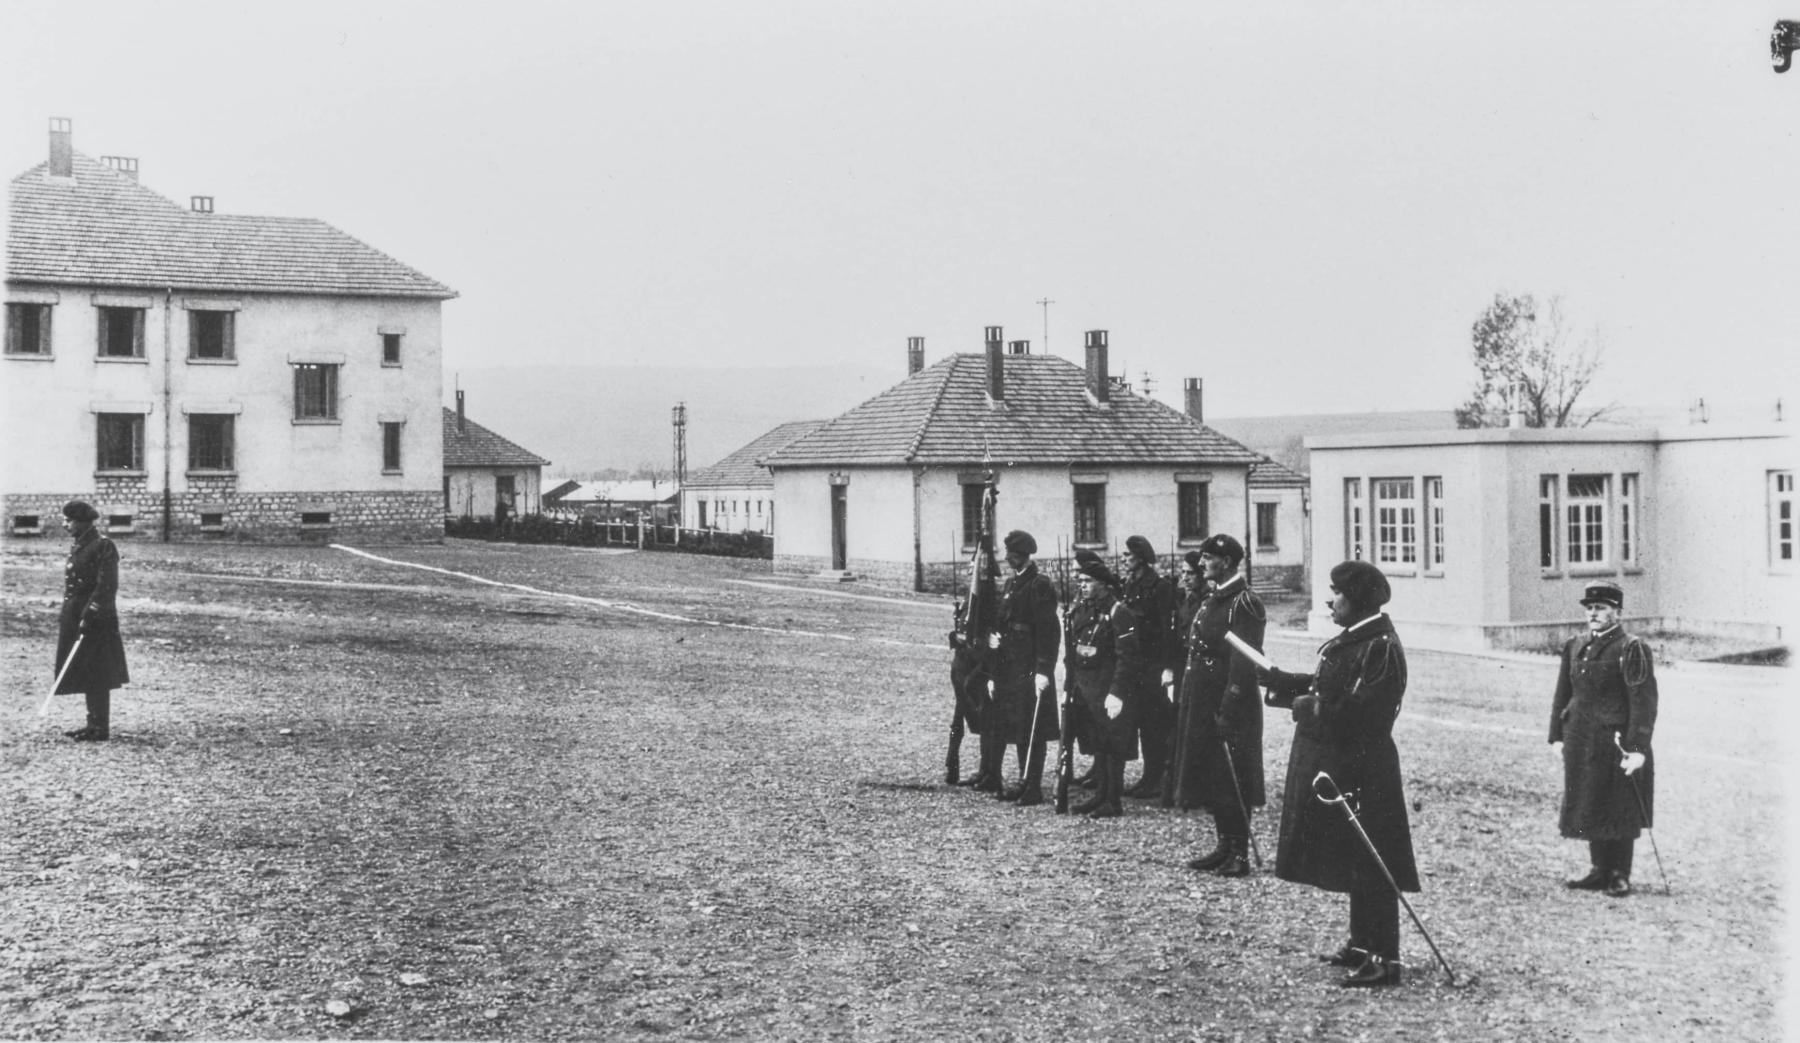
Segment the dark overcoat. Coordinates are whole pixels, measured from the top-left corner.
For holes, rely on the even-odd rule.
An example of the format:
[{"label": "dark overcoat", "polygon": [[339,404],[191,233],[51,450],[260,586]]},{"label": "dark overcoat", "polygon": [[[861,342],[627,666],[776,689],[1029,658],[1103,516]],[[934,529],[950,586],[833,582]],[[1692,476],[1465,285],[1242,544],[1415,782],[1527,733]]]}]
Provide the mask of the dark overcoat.
[{"label": "dark overcoat", "polygon": [[[1137,757],[1136,721],[1133,708],[1119,684],[1122,678],[1138,675],[1143,666],[1136,618],[1109,593],[1101,593],[1091,600],[1076,602],[1071,608],[1065,633],[1065,663],[1070,691],[1080,714],[1080,730],[1083,752],[1103,751],[1114,757],[1129,761]],[[1118,716],[1110,719],[1105,712],[1105,700],[1108,694],[1118,695],[1125,705]]]},{"label": "dark overcoat", "polygon": [[1395,880],[1404,891],[1420,890],[1398,759],[1391,732],[1405,693],[1407,670],[1403,649],[1388,617],[1383,613],[1324,642],[1314,675],[1269,672],[1267,704],[1291,709],[1301,694],[1316,695],[1316,710],[1299,712],[1286,777],[1275,870],[1279,878],[1337,892],[1388,891],[1388,886],[1341,807],[1317,800],[1312,783],[1319,771],[1326,771],[1346,796]]},{"label": "dark overcoat", "polygon": [[1174,586],[1152,566],[1139,561],[1125,580],[1119,592],[1119,600],[1137,621],[1138,649],[1137,663],[1120,686],[1127,702],[1131,704],[1135,721],[1146,742],[1167,743],[1174,726],[1175,714],[1173,703],[1159,682],[1164,660],[1177,639],[1172,627],[1175,598]]},{"label": "dark overcoat", "polygon": [[[1652,652],[1643,641],[1616,626],[1599,636],[1574,638],[1565,645],[1553,701],[1549,740],[1564,742],[1564,793],[1559,822],[1562,837],[1589,840],[1619,840],[1637,838],[1641,827],[1654,828],[1654,758],[1651,743],[1659,701]],[[1622,757],[1613,735],[1618,734],[1624,750],[1645,754],[1645,764],[1629,778],[1620,767]],[[1632,789],[1634,778],[1644,806],[1640,809]]]},{"label": "dark overcoat", "polygon": [[[1207,594],[1191,619],[1184,643],[1188,651],[1180,687],[1176,793],[1179,807],[1235,807],[1240,789],[1246,807],[1260,807],[1266,802],[1262,750],[1262,708],[1254,664],[1233,650],[1224,637],[1231,632],[1258,651],[1262,648],[1266,622],[1265,608],[1240,574]],[[1230,760],[1223,754],[1222,743],[1230,745]],[[1236,768],[1236,788],[1233,784],[1231,767]]]},{"label": "dark overcoat", "polygon": [[72,663],[55,688],[59,695],[116,689],[130,682],[120,631],[116,603],[118,583],[119,556],[116,544],[92,526],[72,545],[65,567],[64,598],[60,609],[58,642],[53,665],[53,675],[60,673],[85,619],[89,629]]},{"label": "dark overcoat", "polygon": [[[1033,714],[1036,710],[1035,738],[1040,741],[1059,738],[1054,672],[1061,640],[1054,584],[1037,569],[1036,563],[1029,563],[1023,570],[1007,578],[997,605],[995,652],[993,659],[994,700],[987,713],[982,734],[1006,743],[1025,743],[1033,738]],[[1051,679],[1050,689],[1039,696],[1034,676],[1041,674]]]}]

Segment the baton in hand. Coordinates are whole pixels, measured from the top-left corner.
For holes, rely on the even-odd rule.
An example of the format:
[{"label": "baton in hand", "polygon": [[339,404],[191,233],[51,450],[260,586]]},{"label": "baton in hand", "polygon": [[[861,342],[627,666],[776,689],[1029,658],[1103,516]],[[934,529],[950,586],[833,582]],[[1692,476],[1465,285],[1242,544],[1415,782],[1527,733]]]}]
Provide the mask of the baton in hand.
[{"label": "baton in hand", "polygon": [[[1650,825],[1647,807],[1634,775],[1627,772],[1626,777],[1634,795],[1646,835],[1650,838],[1652,848],[1664,886],[1665,895],[1670,894],[1669,882]],[[1614,744],[1623,757],[1627,753],[1622,746],[1620,733],[1616,731],[1613,736]]]},{"label": "baton in hand", "polygon": [[47,715],[55,695],[67,673],[86,635],[78,634],[77,638],[71,646],[62,666],[55,679],[51,688],[38,712],[38,716],[42,717]]},{"label": "baton in hand", "polygon": [[[1338,805],[1343,808],[1351,824],[1393,891],[1424,938],[1444,970],[1451,985],[1456,985],[1455,974],[1424,927],[1350,805],[1348,800],[1327,772],[1321,770],[1313,779],[1312,786],[1315,797],[1325,803]],[[1327,796],[1320,788],[1321,782],[1330,787],[1331,796]]]}]

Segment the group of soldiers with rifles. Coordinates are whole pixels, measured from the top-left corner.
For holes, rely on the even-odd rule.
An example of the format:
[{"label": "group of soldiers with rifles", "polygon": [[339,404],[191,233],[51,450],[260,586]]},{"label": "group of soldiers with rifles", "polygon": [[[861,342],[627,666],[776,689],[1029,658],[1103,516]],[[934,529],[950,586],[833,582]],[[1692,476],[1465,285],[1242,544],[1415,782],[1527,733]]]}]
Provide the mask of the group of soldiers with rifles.
[{"label": "group of soldiers with rifles", "polygon": [[[1075,594],[1060,612],[1056,586],[1032,561],[1038,547],[1032,534],[1015,529],[1002,539],[1008,575],[1001,583],[990,536],[994,491],[990,483],[984,502],[984,529],[950,640],[956,702],[944,779],[1023,807],[1046,804],[1043,774],[1050,741],[1059,747],[1053,798],[1056,812],[1104,820],[1123,816],[1126,796],[1211,814],[1214,848],[1186,863],[1189,869],[1226,878],[1246,877],[1260,861],[1250,817],[1266,800],[1262,747],[1264,707],[1289,711],[1294,723],[1274,865],[1277,877],[1349,896],[1349,940],[1319,959],[1347,970],[1340,985],[1370,988],[1400,984],[1399,908],[1425,933],[1404,895],[1420,888],[1393,730],[1408,682],[1405,652],[1384,607],[1392,595],[1386,575],[1372,563],[1352,559],[1330,569],[1330,618],[1343,630],[1322,645],[1312,673],[1283,672],[1262,654],[1267,613],[1243,572],[1244,548],[1232,535],[1212,535],[1177,560],[1179,596],[1148,539],[1131,536],[1115,569],[1089,549],[1074,552]],[[1564,836],[1589,841],[1594,869],[1566,886],[1627,896],[1632,841],[1650,822],[1646,765],[1656,692],[1642,643],[1617,629],[1620,590],[1604,580],[1583,589],[1591,636],[1569,642],[1552,712],[1551,740],[1580,746],[1565,762]],[[979,735],[980,766],[963,779],[959,751],[966,730]],[[1125,764],[1141,757],[1144,766],[1134,786],[1124,786]],[[1018,783],[1006,785],[1006,750],[1016,749]],[[1093,758],[1089,772],[1075,778],[1076,750]],[[1603,763],[1612,745],[1623,758],[1614,769]],[[1064,691],[1058,695],[1054,668],[1064,663]],[[1610,674],[1592,663],[1617,661]],[[1451,969],[1425,934],[1447,975]],[[1072,789],[1092,791],[1072,803]]]}]

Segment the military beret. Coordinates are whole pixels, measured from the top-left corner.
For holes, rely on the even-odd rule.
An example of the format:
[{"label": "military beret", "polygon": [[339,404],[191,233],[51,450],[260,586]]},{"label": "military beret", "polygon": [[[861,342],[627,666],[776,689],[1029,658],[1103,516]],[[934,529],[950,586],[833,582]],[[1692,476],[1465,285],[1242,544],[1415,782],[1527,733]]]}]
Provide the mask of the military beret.
[{"label": "military beret", "polygon": [[1075,554],[1075,567],[1077,571],[1110,586],[1118,586],[1117,576],[1094,551],[1086,549],[1076,549]]},{"label": "military beret", "polygon": [[1030,533],[1020,530],[1012,530],[1004,537],[1003,542],[1006,552],[1011,553],[1035,554],[1037,550],[1037,543]]},{"label": "military beret", "polygon": [[1229,561],[1235,566],[1244,560],[1244,551],[1242,545],[1233,537],[1228,534],[1216,534],[1207,538],[1197,549],[1197,553],[1223,558]]},{"label": "military beret", "polygon": [[1622,611],[1623,592],[1617,583],[1609,580],[1595,580],[1586,585],[1580,603],[1585,606],[1592,603],[1605,604]]},{"label": "military beret", "polygon": [[1379,608],[1391,599],[1391,587],[1386,576],[1372,563],[1360,560],[1349,560],[1334,566],[1329,574],[1332,587],[1358,607],[1371,610]]},{"label": "military beret", "polygon": [[1197,573],[1202,571],[1200,556],[1200,551],[1196,549],[1187,551],[1183,558],[1184,565]]},{"label": "military beret", "polygon": [[1142,563],[1155,565],[1158,556],[1148,540],[1140,535],[1132,535],[1126,541],[1126,548],[1130,555]]},{"label": "military beret", "polygon": [[99,515],[96,509],[87,502],[80,500],[72,500],[63,506],[62,513],[65,518],[75,521],[90,522],[97,520]]}]

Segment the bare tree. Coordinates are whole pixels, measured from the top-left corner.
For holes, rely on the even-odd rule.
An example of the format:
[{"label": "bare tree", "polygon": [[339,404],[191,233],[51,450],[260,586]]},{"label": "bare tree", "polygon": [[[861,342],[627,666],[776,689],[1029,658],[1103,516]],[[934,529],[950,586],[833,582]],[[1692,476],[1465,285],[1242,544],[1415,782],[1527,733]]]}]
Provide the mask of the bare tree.
[{"label": "bare tree", "polygon": [[1509,296],[1498,294],[1472,325],[1471,346],[1478,377],[1470,398],[1454,412],[1459,428],[1507,427],[1510,412],[1520,412],[1528,427],[1584,427],[1610,413],[1614,407],[1581,408],[1577,404],[1603,363],[1604,344],[1597,328],[1576,336],[1569,329],[1559,295],[1540,305],[1531,294]]}]

